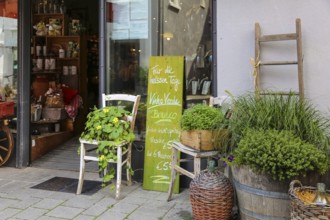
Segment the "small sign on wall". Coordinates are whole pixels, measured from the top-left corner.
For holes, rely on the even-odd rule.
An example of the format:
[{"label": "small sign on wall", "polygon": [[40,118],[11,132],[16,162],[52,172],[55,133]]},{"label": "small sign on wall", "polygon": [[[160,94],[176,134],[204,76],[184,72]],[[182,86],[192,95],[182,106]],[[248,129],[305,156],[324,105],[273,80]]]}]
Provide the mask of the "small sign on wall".
[{"label": "small sign on wall", "polygon": [[[182,112],[183,83],[184,65],[184,57],[180,56],[154,56],[150,58],[150,65],[148,78],[147,119],[145,149],[144,172],[143,188],[147,190],[164,191],[168,191],[171,173],[172,146],[171,145],[173,141],[180,141],[180,123]],[[176,178],[176,182],[174,188],[174,192],[178,192],[179,188],[179,178]]]}]

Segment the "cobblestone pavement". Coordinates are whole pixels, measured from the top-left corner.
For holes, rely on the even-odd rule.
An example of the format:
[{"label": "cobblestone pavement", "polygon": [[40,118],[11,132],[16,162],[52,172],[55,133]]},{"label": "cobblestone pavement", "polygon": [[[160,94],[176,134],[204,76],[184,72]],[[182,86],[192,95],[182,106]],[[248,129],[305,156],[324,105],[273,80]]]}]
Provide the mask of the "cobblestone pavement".
[{"label": "cobblestone pavement", "polygon": [[[31,187],[50,179],[54,177],[66,177],[78,179],[78,172],[74,171],[53,170],[53,169],[31,167],[20,169],[9,167],[0,167],[0,219],[36,219],[41,220],[72,219],[77,220],[104,219],[119,220],[123,219],[132,220],[157,220],[168,219],[172,220],[181,219],[192,219],[191,206],[189,199],[189,190],[185,189],[181,193],[173,195],[173,199],[169,202],[166,201],[168,193],[143,190],[141,183],[136,182],[131,186],[122,185],[121,196],[120,200],[115,200],[114,191],[110,190],[109,186],[103,188],[91,195],[77,195],[73,193],[44,190],[31,188]],[[88,172],[84,174],[86,180],[100,180],[97,173]]]}]

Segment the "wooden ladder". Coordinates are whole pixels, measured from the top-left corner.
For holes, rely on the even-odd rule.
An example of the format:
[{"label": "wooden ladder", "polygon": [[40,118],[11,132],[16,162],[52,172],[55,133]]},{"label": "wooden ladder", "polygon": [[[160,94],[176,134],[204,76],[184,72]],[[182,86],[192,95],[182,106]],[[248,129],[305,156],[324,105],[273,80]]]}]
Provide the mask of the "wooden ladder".
[{"label": "wooden ladder", "polygon": [[[298,65],[298,83],[299,93],[294,93],[300,96],[300,99],[304,97],[303,69],[302,41],[301,34],[301,21],[298,17],[296,20],[296,33],[279,34],[271,35],[261,35],[261,31],[259,23],[255,23],[255,57],[254,64],[255,70],[254,74],[255,80],[255,90],[257,94],[266,95],[271,95],[270,93],[262,92],[260,90],[260,66],[273,65]],[[287,41],[290,40],[296,40],[297,57],[297,61],[269,61],[265,62],[260,60],[261,54],[261,43],[265,42],[276,41]],[[280,92],[275,94],[281,94],[288,95],[290,92]]]}]

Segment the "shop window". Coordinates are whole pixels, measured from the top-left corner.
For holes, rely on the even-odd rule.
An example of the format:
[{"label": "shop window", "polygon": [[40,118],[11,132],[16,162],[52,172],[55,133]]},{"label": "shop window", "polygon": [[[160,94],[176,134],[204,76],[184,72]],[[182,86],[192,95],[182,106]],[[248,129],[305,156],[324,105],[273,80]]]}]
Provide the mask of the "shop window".
[{"label": "shop window", "polygon": [[[185,56],[185,85],[186,104],[189,105],[198,102],[202,102],[209,98],[212,93],[212,29],[211,1],[190,0],[170,1],[138,0],[127,0],[123,1],[113,0],[107,0],[106,13],[106,68],[105,87],[106,93],[116,93],[139,94],[142,96],[139,114],[145,113],[147,96],[148,80],[148,66],[150,56]],[[145,115],[137,117],[137,123],[138,133],[144,133],[145,125]],[[143,137],[143,135],[137,137]]]}]

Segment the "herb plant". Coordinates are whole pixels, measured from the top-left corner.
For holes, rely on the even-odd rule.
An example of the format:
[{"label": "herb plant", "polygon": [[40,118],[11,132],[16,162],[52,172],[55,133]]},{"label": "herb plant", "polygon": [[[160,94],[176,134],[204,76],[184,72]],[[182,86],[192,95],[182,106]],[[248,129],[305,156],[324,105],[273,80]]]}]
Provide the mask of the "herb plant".
[{"label": "herb plant", "polygon": [[[126,120],[127,115],[131,113],[119,107],[112,106],[108,106],[110,107],[98,108],[94,107],[93,111],[92,111],[87,115],[87,119],[84,130],[79,138],[91,141],[97,141],[98,145],[97,153],[99,154],[99,163],[100,171],[104,172],[103,171],[108,168],[108,161],[110,160],[117,161],[116,152],[116,145],[123,141],[127,141],[129,143],[133,142],[135,137],[133,132],[130,128],[130,122]],[[109,172],[103,175],[103,181],[106,182],[112,181],[110,180],[114,178],[114,167]]]},{"label": "herb plant", "polygon": [[220,128],[222,124],[225,119],[224,115],[220,109],[206,105],[200,104],[196,104],[190,108],[186,109],[183,114],[181,120],[181,126],[182,130],[212,130]]},{"label": "herb plant", "polygon": [[284,130],[280,131],[272,129],[265,130],[261,129],[247,129],[234,152],[235,156],[234,163],[241,165],[247,165],[257,172],[269,174],[275,179],[282,180],[289,179],[300,175],[304,175],[309,171],[316,171],[322,174],[324,174],[328,168],[327,157],[324,153],[313,145],[302,140],[291,132]]},{"label": "herb plant", "polygon": [[243,136],[244,132],[249,128],[260,129],[267,129],[286,130],[290,131],[295,135],[303,140],[313,144],[318,148],[321,149],[330,154],[330,132],[330,119],[321,114],[308,100],[302,99],[298,96],[292,93],[288,95],[275,95],[257,96],[253,93],[248,93],[235,99],[230,120],[230,129],[233,146],[235,146]]}]

